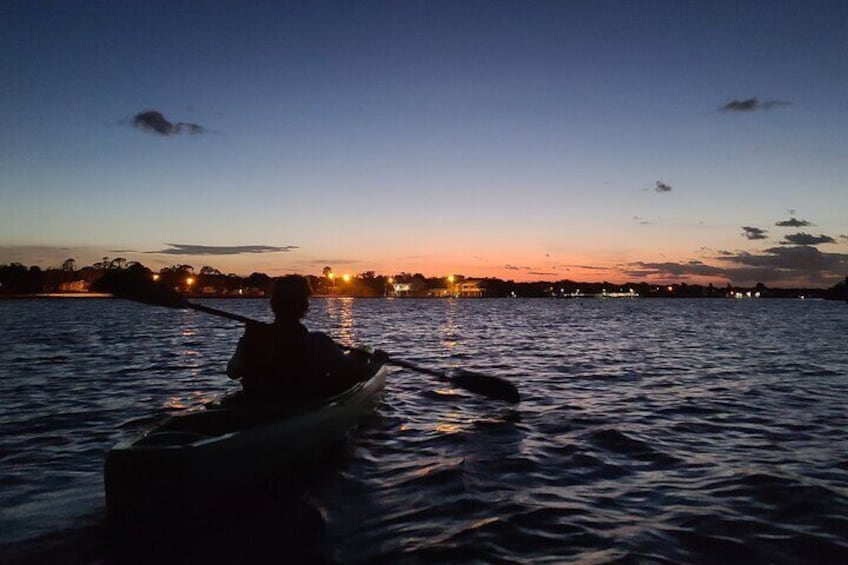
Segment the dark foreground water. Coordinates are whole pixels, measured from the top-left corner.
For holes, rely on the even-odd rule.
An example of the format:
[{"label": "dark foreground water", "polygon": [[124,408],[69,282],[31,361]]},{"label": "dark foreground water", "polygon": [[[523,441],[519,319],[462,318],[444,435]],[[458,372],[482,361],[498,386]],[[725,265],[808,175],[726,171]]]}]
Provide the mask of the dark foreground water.
[{"label": "dark foreground water", "polygon": [[[143,306],[119,300],[65,300],[0,301],[0,562],[101,562],[182,560],[240,562],[271,551],[267,563],[308,560],[349,563],[513,563],[847,563],[848,552],[848,305],[839,302],[744,300],[314,300],[308,323],[348,344],[370,343],[426,367],[472,369],[514,380],[524,397],[513,407],[448,388],[429,377],[398,369],[391,376],[379,412],[363,424],[347,449],[303,481],[296,500],[270,492],[210,514],[175,535],[126,536],[106,526],[101,468],[108,448],[167,414],[197,407],[234,386],[222,373],[242,329],[236,324],[206,315]],[[265,318],[265,301],[211,301],[213,306]]]}]

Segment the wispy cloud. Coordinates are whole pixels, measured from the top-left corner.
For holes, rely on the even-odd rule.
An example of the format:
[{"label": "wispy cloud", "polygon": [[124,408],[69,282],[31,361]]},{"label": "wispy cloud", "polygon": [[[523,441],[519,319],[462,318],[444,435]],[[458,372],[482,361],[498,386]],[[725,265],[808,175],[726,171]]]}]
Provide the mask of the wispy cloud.
[{"label": "wispy cloud", "polygon": [[186,122],[181,122],[173,123],[166,119],[161,112],[154,110],[146,110],[135,115],[132,121],[132,125],[137,128],[153,133],[164,136],[168,136],[186,133],[193,135],[208,133],[209,130],[197,124]]},{"label": "wispy cloud", "polygon": [[836,243],[833,237],[821,234],[817,236],[802,232],[799,233],[787,235],[784,240],[779,243],[786,245],[815,245],[827,243]]},{"label": "wispy cloud", "polygon": [[761,228],[748,226],[743,226],[743,236],[750,240],[758,240],[767,239],[767,231]]},{"label": "wispy cloud", "polygon": [[812,223],[806,220],[796,219],[798,218],[792,217],[788,220],[785,220],[776,222],[775,225],[781,227],[805,227],[813,225]]},{"label": "wispy cloud", "polygon": [[761,101],[757,98],[751,98],[742,100],[733,100],[727,103],[720,108],[722,111],[735,112],[749,112],[761,110],[768,110],[773,108],[790,106],[791,102],[785,101],[773,100]]},{"label": "wispy cloud", "polygon": [[282,252],[289,252],[299,248],[296,246],[243,245],[239,246],[211,246],[188,244],[165,243],[168,247],[160,250],[144,252],[150,254],[187,255],[223,255],[256,254]]},{"label": "wispy cloud", "polygon": [[655,192],[660,193],[666,193],[672,191],[672,187],[668,184],[658,179],[655,184],[655,189],[654,187]]}]

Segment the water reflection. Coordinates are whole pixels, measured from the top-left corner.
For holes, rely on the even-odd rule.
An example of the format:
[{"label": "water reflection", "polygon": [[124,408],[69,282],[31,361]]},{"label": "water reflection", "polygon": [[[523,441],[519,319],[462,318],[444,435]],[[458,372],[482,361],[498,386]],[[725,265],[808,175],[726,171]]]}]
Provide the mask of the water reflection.
[{"label": "water reflection", "polygon": [[350,297],[332,297],[326,299],[327,315],[329,319],[331,328],[331,333],[335,340],[344,345],[351,346],[355,345],[354,324],[354,299]]},{"label": "water reflection", "polygon": [[[329,515],[321,542],[329,560],[341,562],[577,562],[614,546],[624,562],[810,562],[844,562],[847,470],[841,442],[848,427],[845,406],[848,359],[843,343],[848,311],[840,304],[780,301],[760,310],[738,301],[577,301],[365,300],[316,298],[307,327],[324,330],[346,343],[369,342],[423,366],[446,371],[450,365],[513,379],[522,391],[522,402],[512,410],[413,371],[395,370],[376,416],[358,429],[350,450],[309,492]],[[242,328],[195,314],[108,301],[73,303],[0,301],[0,332],[8,342],[0,351],[0,464],[0,544],[55,531],[62,541],[44,562],[62,561],[64,554],[81,550],[72,525],[103,515],[102,454],[123,437],[138,433],[169,412],[196,408],[236,385],[222,373]],[[260,497],[235,512],[210,515],[211,524],[176,540],[183,548],[219,542],[211,557],[239,562],[261,540],[283,561],[278,534],[308,520],[282,517],[283,503],[262,514]],[[268,319],[267,300],[235,300],[213,304],[253,318]],[[100,537],[91,535],[91,562],[103,562]]]},{"label": "water reflection", "polygon": [[454,298],[450,298],[445,301],[445,320],[441,328],[442,342],[443,346],[451,353],[456,349],[460,330],[457,321],[457,317],[458,299]]}]

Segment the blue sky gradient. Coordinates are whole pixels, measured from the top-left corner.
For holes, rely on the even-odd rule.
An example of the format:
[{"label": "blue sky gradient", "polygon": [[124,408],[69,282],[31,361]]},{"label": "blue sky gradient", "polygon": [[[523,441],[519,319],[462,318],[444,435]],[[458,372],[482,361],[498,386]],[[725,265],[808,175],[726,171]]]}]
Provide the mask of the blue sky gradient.
[{"label": "blue sky gradient", "polygon": [[[0,6],[0,105],[4,125],[0,143],[0,261],[56,266],[69,256],[83,263],[120,255],[155,268],[175,263],[210,264],[226,272],[318,273],[325,263],[339,270],[492,276],[528,280],[547,279],[765,282],[772,285],[832,284],[848,273],[848,7],[844,2],[544,2],[147,2],[129,6],[108,2],[7,2]],[[135,115],[157,110],[171,123],[197,124],[203,132],[162,135],[132,125]],[[233,249],[216,256],[157,254],[168,243]],[[796,250],[784,237],[803,231],[835,241]],[[774,225],[793,216],[814,224],[796,229]],[[757,98],[749,110],[721,110],[726,104]],[[766,239],[747,239],[744,226],[765,229]],[[246,254],[242,246],[269,246],[286,250]],[[657,181],[672,189],[658,193]]]}]

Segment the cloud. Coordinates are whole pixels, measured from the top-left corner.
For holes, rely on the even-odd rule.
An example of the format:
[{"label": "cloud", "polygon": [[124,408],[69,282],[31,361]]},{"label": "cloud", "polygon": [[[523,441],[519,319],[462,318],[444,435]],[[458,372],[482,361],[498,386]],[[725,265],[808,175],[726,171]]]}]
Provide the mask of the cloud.
[{"label": "cloud", "polygon": [[711,266],[697,260],[693,260],[685,263],[675,262],[636,262],[627,264],[623,271],[627,276],[640,278],[651,276],[657,276],[667,278],[685,278],[692,276],[727,277],[727,269]]},{"label": "cloud", "polygon": [[729,256],[717,257],[718,260],[744,266],[741,268],[732,270],[734,279],[773,281],[783,281],[792,279],[834,283],[841,279],[848,270],[848,254],[824,253],[812,246],[794,246],[769,248],[758,254],[744,252]]},{"label": "cloud", "polygon": [[530,271],[529,270],[527,274],[537,276],[556,276],[559,274],[555,272]]},{"label": "cloud", "polygon": [[521,268],[520,267],[509,264],[508,264],[503,267],[507,270],[521,270]]},{"label": "cloud", "polygon": [[848,235],[839,235],[840,239],[844,239],[844,240],[848,241]]},{"label": "cloud", "polygon": [[134,116],[132,123],[134,127],[153,133],[164,136],[176,135],[182,133],[187,133],[192,135],[203,134],[209,131],[205,128],[197,124],[185,122],[172,123],[165,118],[162,113],[155,110],[148,110],[139,113]]},{"label": "cloud", "polygon": [[810,226],[813,224],[806,220],[800,220],[793,217],[792,216],[789,220],[785,220],[776,222],[775,225],[781,227],[805,227]]},{"label": "cloud", "polygon": [[767,231],[763,229],[755,227],[747,226],[743,226],[742,228],[744,231],[743,236],[750,240],[758,240],[767,239]]},{"label": "cloud", "polygon": [[144,252],[150,254],[191,255],[227,255],[250,254],[272,253],[279,252],[289,252],[299,248],[296,246],[279,246],[257,245],[229,246],[211,246],[187,244],[165,243],[169,247],[161,250]]},{"label": "cloud", "polygon": [[658,179],[655,184],[655,192],[664,193],[672,191],[672,187],[668,184]]},{"label": "cloud", "polygon": [[822,234],[816,236],[802,232],[799,233],[787,235],[784,240],[779,243],[786,245],[816,245],[826,243],[836,243],[836,241],[831,237]]},{"label": "cloud", "polygon": [[731,280],[736,284],[753,284],[757,282],[806,285],[813,284],[831,285],[841,281],[848,269],[848,254],[830,253],[823,253],[813,246],[794,246],[792,247],[777,247],[766,249],[759,253],[718,251],[713,260],[718,261],[718,265],[710,265],[697,260],[685,262],[636,262],[625,265],[621,270],[627,277],[673,280],[694,277],[719,277]]},{"label": "cloud", "polygon": [[575,265],[577,266],[572,266],[577,269],[588,270],[605,271],[609,271],[610,269],[606,267],[601,267],[586,265]]},{"label": "cloud", "polygon": [[767,110],[778,107],[785,107],[790,105],[791,103],[787,101],[769,100],[762,102],[755,98],[751,98],[743,100],[732,100],[720,108],[722,111],[737,112],[749,112],[761,110]]}]

